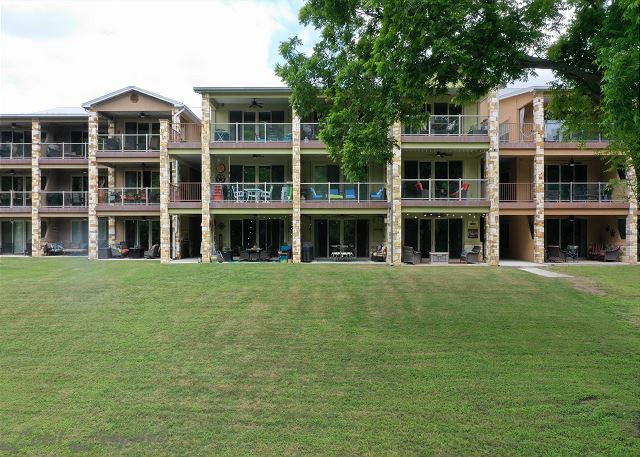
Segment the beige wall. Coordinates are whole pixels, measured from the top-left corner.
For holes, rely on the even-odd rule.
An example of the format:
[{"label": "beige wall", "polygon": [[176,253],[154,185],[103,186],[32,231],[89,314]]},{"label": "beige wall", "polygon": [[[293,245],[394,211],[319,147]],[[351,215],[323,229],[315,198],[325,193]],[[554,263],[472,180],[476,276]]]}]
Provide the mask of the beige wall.
[{"label": "beige wall", "polygon": [[46,176],[46,188],[41,189],[45,191],[71,191],[71,180],[72,176],[86,176],[81,169],[42,169],[41,173],[43,177]]},{"label": "beige wall", "polygon": [[508,224],[509,228],[509,245],[507,249],[501,250],[500,255],[501,259],[510,259],[534,262],[534,241],[531,235],[531,231],[529,225],[529,216],[500,216],[500,224]]},{"label": "beige wall", "polygon": [[97,111],[130,111],[134,112],[155,111],[166,111],[170,115],[174,105],[156,99],[143,94],[136,93],[138,97],[138,101],[134,103],[131,99],[132,92],[129,92],[95,105]]}]

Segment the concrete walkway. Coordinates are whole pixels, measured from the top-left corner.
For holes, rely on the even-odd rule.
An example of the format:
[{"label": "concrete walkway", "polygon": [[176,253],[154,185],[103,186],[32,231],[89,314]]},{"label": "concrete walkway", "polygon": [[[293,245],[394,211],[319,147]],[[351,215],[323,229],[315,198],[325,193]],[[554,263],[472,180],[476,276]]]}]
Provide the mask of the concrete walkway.
[{"label": "concrete walkway", "polygon": [[572,276],[564,274],[551,271],[544,269],[532,267],[525,268],[520,268],[520,270],[524,271],[540,276],[550,278],[567,278]]}]

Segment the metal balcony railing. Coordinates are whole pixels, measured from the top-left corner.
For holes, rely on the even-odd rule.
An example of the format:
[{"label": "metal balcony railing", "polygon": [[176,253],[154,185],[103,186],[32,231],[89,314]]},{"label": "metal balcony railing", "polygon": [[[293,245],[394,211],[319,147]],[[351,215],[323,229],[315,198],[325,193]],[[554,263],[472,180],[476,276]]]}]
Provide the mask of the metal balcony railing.
[{"label": "metal balcony railing", "polygon": [[431,115],[426,125],[405,125],[403,129],[403,135],[451,136],[459,136],[478,135],[483,136],[488,135],[488,119],[486,116],[472,115],[450,115],[446,116],[440,115]]},{"label": "metal balcony railing", "polygon": [[524,124],[508,123],[504,122],[499,125],[499,141],[503,143],[516,143],[535,142],[535,132],[533,123],[522,123]]},{"label": "metal balcony railing", "polygon": [[574,182],[552,183],[547,182],[545,185],[545,201],[550,202],[596,202],[625,201],[626,197],[625,192],[625,185],[612,186],[609,182]]},{"label": "metal balcony railing", "polygon": [[32,203],[31,196],[31,191],[0,191],[0,207],[7,208],[16,208],[31,207]]},{"label": "metal balcony railing", "polygon": [[49,158],[72,159],[82,159],[87,157],[88,143],[62,143],[42,143],[41,150],[42,156]]},{"label": "metal balcony railing", "polygon": [[499,188],[499,200],[505,202],[529,202],[533,201],[533,183],[500,183]]},{"label": "metal balcony railing", "polygon": [[160,147],[160,134],[98,134],[98,151],[138,152],[159,151]]},{"label": "metal balcony railing", "polygon": [[293,190],[292,183],[288,182],[273,182],[253,183],[233,182],[231,183],[216,183],[211,185],[211,200],[216,201],[246,203],[259,203],[282,202],[291,201],[293,197]]},{"label": "metal balcony railing", "polygon": [[319,123],[301,123],[301,142],[315,141],[319,140],[319,136],[318,136],[320,128],[319,127]]},{"label": "metal balcony railing", "polygon": [[156,205],[160,203],[160,187],[116,187],[111,190],[107,188],[102,188],[98,189],[98,203],[113,206],[142,205]]},{"label": "metal balcony railing", "polygon": [[170,201],[175,202],[199,202],[202,200],[201,187],[201,182],[183,182],[172,185],[171,190]]},{"label": "metal balcony railing", "polygon": [[216,123],[211,125],[211,142],[248,142],[257,143],[280,142],[292,142],[292,123],[258,123]]},{"label": "metal balcony railing", "polygon": [[386,184],[382,182],[358,182],[354,183],[348,182],[323,182],[318,183],[301,183],[301,197],[308,201],[348,202],[358,202],[387,201],[386,188]]},{"label": "metal balcony railing", "polygon": [[187,142],[201,142],[201,124],[195,123],[180,123],[178,124],[172,124],[170,134],[170,142],[180,143]]},{"label": "metal balcony railing", "polygon": [[430,200],[446,200],[450,201],[477,200],[486,199],[486,179],[403,179],[401,194],[403,199]]},{"label": "metal balcony railing", "polygon": [[595,128],[586,130],[581,132],[568,132],[563,126],[563,122],[556,120],[545,120],[545,131],[544,140],[550,142],[599,142],[606,141],[599,130]]},{"label": "metal balcony railing", "polygon": [[32,154],[32,143],[0,143],[0,158],[7,159],[16,159],[31,158]]},{"label": "metal balcony railing", "polygon": [[41,192],[41,204],[43,207],[64,208],[87,207],[88,199],[86,191],[45,191]]}]

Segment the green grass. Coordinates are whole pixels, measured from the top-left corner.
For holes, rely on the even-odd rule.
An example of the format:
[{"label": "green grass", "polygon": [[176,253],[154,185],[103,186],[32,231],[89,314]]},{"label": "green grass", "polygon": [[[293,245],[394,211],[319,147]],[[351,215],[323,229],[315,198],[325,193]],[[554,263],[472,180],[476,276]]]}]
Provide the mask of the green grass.
[{"label": "green grass", "polygon": [[508,268],[422,268],[355,265],[227,264],[162,266],[155,262],[92,262],[82,259],[0,259],[0,452],[34,455],[99,455],[124,453],[136,455],[500,455],[639,455],[640,341],[638,322],[640,267],[602,268],[575,267],[562,270],[585,278],[549,279]]}]

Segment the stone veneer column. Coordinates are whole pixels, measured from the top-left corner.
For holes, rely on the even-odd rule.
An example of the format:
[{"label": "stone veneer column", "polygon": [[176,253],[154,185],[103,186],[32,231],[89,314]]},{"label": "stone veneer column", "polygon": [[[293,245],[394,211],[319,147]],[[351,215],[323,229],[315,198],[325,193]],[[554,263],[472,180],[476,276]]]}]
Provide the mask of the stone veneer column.
[{"label": "stone veneer column", "polygon": [[488,217],[485,219],[486,247],[485,259],[488,265],[496,267],[499,263],[499,136],[498,132],[499,116],[499,104],[496,92],[492,92],[489,97],[489,148],[486,154],[485,162],[486,190],[490,206]]},{"label": "stone veneer column", "polygon": [[292,213],[292,257],[293,263],[301,263],[301,248],[302,244],[301,239],[301,160],[300,143],[301,139],[300,128],[300,118],[294,112],[292,122],[292,180],[293,190]]},{"label": "stone veneer column", "polygon": [[387,226],[389,245],[387,259],[387,263],[393,265],[400,265],[402,254],[402,215],[401,192],[401,181],[402,177],[401,172],[401,154],[402,150],[401,145],[401,122],[396,122],[392,127],[392,135],[396,143],[393,148],[393,155],[392,160],[387,169],[387,193],[390,203],[387,220]]},{"label": "stone veneer column", "polygon": [[[172,258],[177,259],[181,258],[180,244],[181,240],[181,229],[180,231],[181,220],[179,215],[171,215],[172,237],[172,246],[173,244]],[[176,186],[179,181],[179,162],[176,158],[172,161],[171,174],[171,185]],[[171,196],[171,189],[170,194]]]},{"label": "stone veneer column", "polygon": [[98,114],[93,107],[89,113],[88,128],[88,184],[89,188],[88,195],[88,258],[94,260],[98,258],[98,220],[97,216],[98,188],[98,169],[96,156],[98,144]]},{"label": "stone veneer column", "polygon": [[169,121],[166,119],[161,119],[160,122],[160,258],[162,265],[170,262],[170,249],[171,245],[170,240],[171,233],[170,220],[168,209],[170,182],[170,164],[168,151]]},{"label": "stone veneer column", "polygon": [[38,119],[32,119],[32,164],[31,168],[32,188],[32,210],[31,219],[32,229],[31,240],[32,244],[31,253],[32,256],[40,256],[43,254],[41,246],[41,222],[39,213],[40,203],[41,172],[39,166],[39,159],[41,151],[41,147],[40,143],[41,137],[41,127]]},{"label": "stone veneer column", "polygon": [[628,189],[629,203],[629,209],[626,221],[626,246],[625,259],[627,263],[634,264],[638,263],[638,198],[634,190],[637,189],[637,178],[635,170],[632,165],[627,171],[626,177]]},{"label": "stone veneer column", "polygon": [[[108,216],[108,242],[110,246],[114,246],[116,243],[116,220],[115,216]],[[115,186],[116,182],[115,177],[115,167],[108,167],[108,191],[107,198],[115,192]]]},{"label": "stone veneer column", "polygon": [[536,148],[533,167],[533,186],[535,207],[534,228],[534,261],[537,263],[544,263],[544,204],[544,133],[544,99],[542,94],[536,94],[533,99],[533,114],[535,138]]},{"label": "stone veneer column", "polygon": [[202,150],[201,157],[201,201],[202,205],[201,216],[201,228],[202,234],[201,249],[202,263],[211,263],[211,237],[210,222],[211,218],[210,213],[210,196],[211,179],[210,152],[209,148],[210,140],[210,105],[209,94],[203,93],[202,98],[201,139],[201,146]]}]

